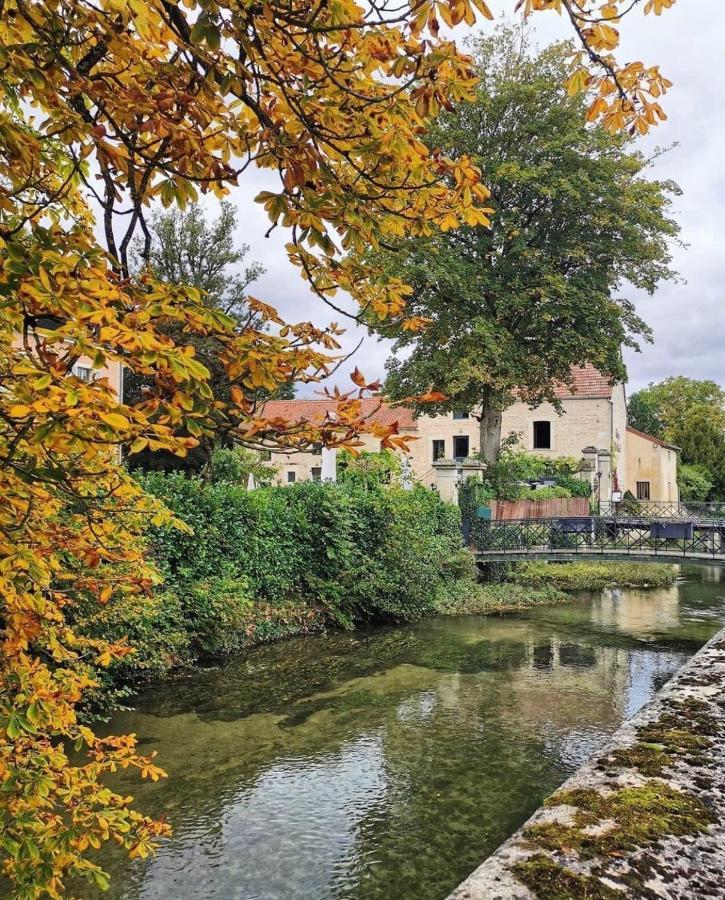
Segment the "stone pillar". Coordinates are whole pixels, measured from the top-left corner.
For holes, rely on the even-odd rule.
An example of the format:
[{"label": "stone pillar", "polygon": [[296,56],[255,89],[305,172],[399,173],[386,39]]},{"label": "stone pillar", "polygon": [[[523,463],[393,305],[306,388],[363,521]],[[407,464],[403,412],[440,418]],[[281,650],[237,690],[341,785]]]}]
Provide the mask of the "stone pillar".
[{"label": "stone pillar", "polygon": [[610,502],[613,486],[612,458],[609,450],[601,449],[598,452],[598,470],[601,474],[600,475],[599,492],[601,501]]},{"label": "stone pillar", "polygon": [[337,449],[322,447],[321,477],[321,482],[337,482],[336,463]]},{"label": "stone pillar", "polygon": [[457,470],[457,465],[453,459],[441,459],[433,462],[436,480],[435,487],[442,500],[453,503],[457,502],[458,493]]},{"label": "stone pillar", "polygon": [[596,447],[592,446],[588,446],[582,449],[582,479],[589,481],[592,491],[592,495],[596,497],[597,483],[597,459],[598,453]]},{"label": "stone pillar", "polygon": [[436,474],[436,488],[440,496],[445,502],[458,503],[458,487],[471,477],[479,477],[485,469],[485,463],[473,460],[467,460],[463,462],[458,462],[453,459],[439,459],[432,464]]}]

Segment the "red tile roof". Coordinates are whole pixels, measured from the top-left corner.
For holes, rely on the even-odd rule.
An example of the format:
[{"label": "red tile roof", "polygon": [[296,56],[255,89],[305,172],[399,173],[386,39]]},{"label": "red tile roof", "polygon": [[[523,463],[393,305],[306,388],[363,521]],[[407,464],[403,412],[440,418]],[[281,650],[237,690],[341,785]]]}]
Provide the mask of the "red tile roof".
[{"label": "red tile roof", "polygon": [[681,448],[671,444],[667,443],[656,437],[645,433],[631,427],[627,426],[627,431],[660,446],[673,450],[679,451]]},{"label": "red tile roof", "polygon": [[[556,387],[555,394],[558,399],[581,398],[611,399],[613,386],[610,380],[590,365],[572,368],[573,386],[561,384]],[[278,417],[289,421],[322,419],[328,410],[334,410],[336,404],[334,400],[321,398],[270,401],[265,404],[264,415],[268,418]],[[391,408],[377,398],[369,398],[362,401],[362,415],[387,427],[397,421],[400,430],[417,431],[416,417],[412,410],[401,406]]]},{"label": "red tile roof", "polygon": [[571,372],[573,380],[573,387],[562,383],[556,387],[555,394],[558,399],[566,399],[574,397],[583,398],[611,399],[613,384],[609,378],[603,375],[593,365],[587,364],[582,367],[572,367]]},{"label": "red tile roof", "polygon": [[[288,421],[307,420],[322,420],[326,413],[335,409],[337,401],[325,399],[297,399],[293,400],[280,400],[267,402],[264,407],[264,418],[274,418],[278,417]],[[361,412],[364,417],[385,426],[389,426],[397,421],[399,430],[417,431],[417,424],[412,410],[401,406],[389,407],[379,399],[374,397],[361,400]]]}]

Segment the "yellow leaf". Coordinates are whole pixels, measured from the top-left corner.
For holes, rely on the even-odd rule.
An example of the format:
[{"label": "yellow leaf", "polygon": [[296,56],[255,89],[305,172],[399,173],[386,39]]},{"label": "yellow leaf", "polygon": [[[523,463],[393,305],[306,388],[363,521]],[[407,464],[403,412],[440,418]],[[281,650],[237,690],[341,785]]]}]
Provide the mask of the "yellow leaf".
[{"label": "yellow leaf", "polygon": [[124,430],[129,428],[131,423],[123,416],[117,413],[107,413],[101,412],[99,414],[99,418],[108,425],[117,430]]}]

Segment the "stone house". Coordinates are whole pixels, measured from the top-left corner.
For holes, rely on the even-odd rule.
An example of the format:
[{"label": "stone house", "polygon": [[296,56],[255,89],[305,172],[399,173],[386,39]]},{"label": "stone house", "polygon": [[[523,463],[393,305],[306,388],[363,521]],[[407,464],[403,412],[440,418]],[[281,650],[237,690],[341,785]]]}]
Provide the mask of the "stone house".
[{"label": "stone house", "polygon": [[[548,457],[573,457],[584,462],[582,477],[588,477],[601,500],[608,500],[614,490],[628,491],[641,500],[676,502],[678,498],[677,475],[677,448],[628,427],[625,385],[611,383],[591,366],[572,369],[573,386],[560,385],[555,393],[563,408],[560,415],[550,402],[532,409],[523,402],[514,402],[502,415],[502,435],[517,434],[521,449]],[[416,438],[410,445],[409,463],[414,480],[432,487],[437,485],[436,462],[446,459],[459,463],[477,453],[479,442],[479,424],[473,412],[463,410],[437,416],[417,415],[402,407],[390,408],[375,398],[363,401],[363,414],[385,424],[397,422],[399,432]],[[270,460],[278,466],[277,483],[321,478],[321,455],[316,453],[274,453]],[[268,402],[264,413],[289,419],[321,417],[332,400],[293,400]],[[363,449],[379,450],[379,442],[370,435],[362,435]]]}]

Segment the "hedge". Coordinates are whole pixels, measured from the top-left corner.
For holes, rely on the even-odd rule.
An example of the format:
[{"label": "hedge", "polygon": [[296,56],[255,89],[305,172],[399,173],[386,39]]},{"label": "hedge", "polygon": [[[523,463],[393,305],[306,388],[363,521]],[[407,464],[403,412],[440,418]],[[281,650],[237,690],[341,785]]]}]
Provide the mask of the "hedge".
[{"label": "hedge", "polygon": [[194,532],[149,527],[148,547],[163,579],[163,586],[145,603],[116,602],[103,609],[91,611],[81,623],[84,632],[116,639],[125,636],[137,650],[104,679],[106,694],[119,686],[162,675],[193,662],[234,652],[254,643],[319,628],[326,623],[347,627],[374,621],[397,622],[415,620],[449,605],[464,583],[475,587],[476,570],[473,556],[463,548],[458,507],[443,503],[435,492],[419,487],[409,490],[306,482],[288,486],[261,488],[250,492],[236,483],[210,483],[178,473],[154,473],[138,476],[146,490],[162,499]]}]

